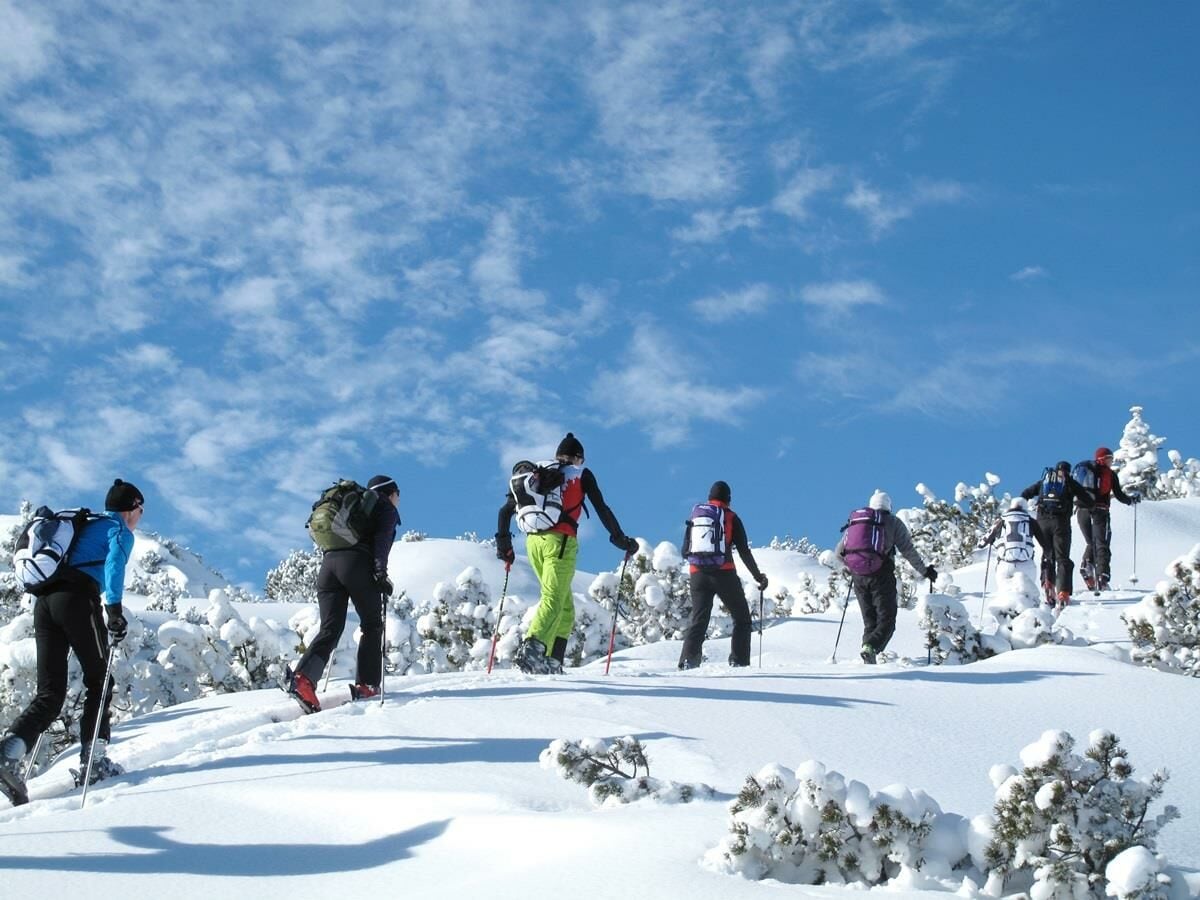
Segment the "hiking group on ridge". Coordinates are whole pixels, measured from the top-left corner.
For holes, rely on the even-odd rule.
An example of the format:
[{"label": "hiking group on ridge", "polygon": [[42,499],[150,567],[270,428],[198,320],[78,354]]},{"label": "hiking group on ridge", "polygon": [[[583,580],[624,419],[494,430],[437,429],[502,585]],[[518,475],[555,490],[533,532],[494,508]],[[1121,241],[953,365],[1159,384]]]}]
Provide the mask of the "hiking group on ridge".
[{"label": "hiking group on ridge", "polygon": [[[135,485],[116,479],[105,497],[105,511],[38,509],[18,543],[13,563],[27,592],[35,596],[34,621],[37,652],[37,693],[0,741],[0,790],[15,804],[27,802],[21,764],[60,711],[66,695],[68,653],[73,650],[83,670],[85,691],[78,785],[122,772],[107,756],[112,655],[128,629],[121,605],[126,571],[145,500]],[[324,551],[317,580],[320,631],[285,678],[284,689],[310,714],[321,709],[316,687],[345,628],[349,604],[353,604],[361,625],[352,700],[383,696],[386,602],[393,592],[387,561],[399,524],[399,485],[388,475],[376,475],[365,488],[350,480],[337,481],[320,496],[306,525],[315,544]],[[549,461],[516,463],[497,519],[496,554],[509,568],[516,558],[509,527],[514,516],[540,589],[539,602],[512,661],[519,670],[533,674],[561,674],[575,617],[572,583],[577,563],[579,521],[591,505],[614,545],[630,559],[640,545],[623,531],[586,463],[583,444],[568,432]],[[1087,545],[1080,570],[1090,590],[1106,590],[1110,582],[1111,500],[1135,505],[1141,497],[1125,493],[1112,466],[1113,451],[1100,446],[1091,459],[1073,466],[1062,460],[1013,500],[978,547],[1000,544],[1003,575],[1032,574],[1035,542],[1042,547],[1041,579],[1048,606],[1064,607],[1073,592],[1070,552],[1072,508]],[[743,522],[733,510],[730,484],[717,480],[686,520],[682,553],[689,566],[690,617],[684,632],[678,668],[699,667],[714,601],[719,598],[734,620],[729,666],[749,666],[752,616],[732,552],[736,549],[762,596],[768,584],[751,551]],[[863,618],[862,661],[874,665],[895,633],[898,599],[895,556],[898,551],[932,585],[939,573],[919,555],[905,522],[891,513],[891,496],[876,489],[866,506],[851,512],[835,551],[845,566]],[[1030,514],[1029,501],[1036,503],[1036,520]]]}]

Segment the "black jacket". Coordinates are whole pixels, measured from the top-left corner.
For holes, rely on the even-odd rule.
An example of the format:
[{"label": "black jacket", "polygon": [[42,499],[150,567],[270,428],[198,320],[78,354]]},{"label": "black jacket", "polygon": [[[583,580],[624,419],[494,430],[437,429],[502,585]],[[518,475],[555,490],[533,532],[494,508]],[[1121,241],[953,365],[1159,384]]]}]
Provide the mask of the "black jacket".
[{"label": "black jacket", "polygon": [[[1059,509],[1053,510],[1046,508],[1039,501],[1037,513],[1037,518],[1069,518],[1073,508],[1071,501],[1076,501],[1081,508],[1092,508],[1095,504],[1088,491],[1084,488],[1067,473],[1062,504]],[[1042,478],[1022,491],[1021,496],[1027,500],[1038,498],[1041,492]]]}]

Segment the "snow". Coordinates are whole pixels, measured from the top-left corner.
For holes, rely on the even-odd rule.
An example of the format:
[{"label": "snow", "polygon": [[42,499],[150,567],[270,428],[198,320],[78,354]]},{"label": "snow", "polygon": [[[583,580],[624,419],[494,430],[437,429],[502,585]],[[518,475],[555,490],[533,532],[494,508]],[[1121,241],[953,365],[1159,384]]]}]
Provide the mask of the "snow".
[{"label": "snow", "polygon": [[[557,678],[524,676],[509,669],[391,678],[384,703],[333,704],[347,695],[345,679],[331,681],[326,712],[307,717],[278,690],[217,695],[133,718],[116,727],[110,754],[129,774],[93,787],[81,812],[78,793],[64,794],[69,758],[29,783],[34,803],[15,810],[0,805],[0,859],[5,897],[44,892],[150,898],[361,896],[385,892],[504,898],[583,893],[596,898],[760,898],[770,896],[846,897],[850,888],[795,886],[725,874],[706,861],[729,831],[729,804],[749,774],[783,770],[840,783],[847,810],[862,821],[882,796],[906,811],[943,810],[929,843],[933,861],[966,847],[978,857],[995,792],[1023,766],[1047,760],[1066,731],[1080,748],[1098,731],[1112,731],[1141,776],[1163,767],[1172,773],[1162,800],[1180,806],[1182,818],[1163,829],[1157,850],[1179,873],[1147,854],[1128,851],[1109,866],[1114,897],[1168,874],[1176,891],[1200,892],[1200,719],[1200,680],[1133,666],[1122,657],[1129,640],[1118,616],[1145,596],[1120,574],[1133,571],[1130,509],[1114,509],[1114,592],[1082,596],[1049,626],[1079,635],[1079,645],[1046,645],[1010,652],[967,666],[928,667],[916,613],[902,610],[893,645],[901,662],[873,667],[828,663],[842,609],[766,623],[761,665],[733,671],[724,665],[728,639],[706,642],[707,663],[697,670],[678,672],[679,643],[668,641],[620,650],[607,677],[603,659]],[[595,807],[583,786],[565,780],[538,761],[553,741],[592,739],[599,746],[628,734],[645,744],[654,778],[714,787],[715,795],[684,804],[643,800]],[[397,543],[390,564],[397,587],[423,597],[474,566],[496,603],[505,572],[485,547],[462,540]],[[1139,511],[1137,566],[1148,581],[1193,547],[1200,532],[1200,498],[1142,504]],[[755,550],[773,586],[824,571],[815,558],[787,551]],[[896,897],[944,897],[946,875],[935,866],[906,872],[885,890]],[[974,618],[984,606],[982,553],[976,562],[952,574],[961,602]],[[257,619],[314,616],[312,607],[233,603],[252,632]],[[520,557],[510,576],[509,592],[536,598],[536,582]],[[846,613],[842,647],[853,647],[862,627],[856,603]],[[612,574],[579,573],[574,588],[584,594],[595,579],[615,588]],[[177,641],[195,634],[176,622]]]}]

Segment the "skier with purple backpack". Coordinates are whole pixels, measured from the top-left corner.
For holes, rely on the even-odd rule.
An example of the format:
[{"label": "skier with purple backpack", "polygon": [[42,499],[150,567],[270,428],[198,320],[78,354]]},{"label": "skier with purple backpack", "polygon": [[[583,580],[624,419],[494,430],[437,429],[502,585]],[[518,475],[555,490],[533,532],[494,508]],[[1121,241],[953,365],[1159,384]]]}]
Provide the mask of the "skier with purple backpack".
[{"label": "skier with purple backpack", "polygon": [[734,626],[728,663],[734,667],[750,666],[752,620],[741,579],[737,573],[732,553],[734,547],[761,591],[766,589],[769,580],[759,569],[750,549],[742,521],[730,507],[731,489],[725,481],[717,481],[711,486],[707,502],[695,505],[686,524],[682,553],[689,564],[689,585],[692,604],[689,623],[685,631],[678,667],[683,669],[697,668],[702,662],[702,647],[707,631],[715,598],[719,598],[732,617]]},{"label": "skier with purple backpack", "polygon": [[879,654],[883,652],[895,631],[898,597],[895,567],[895,553],[898,549],[917,572],[932,582],[937,579],[937,570],[931,565],[927,565],[915,548],[906,524],[891,514],[891,498],[886,492],[875,490],[867,507],[854,510],[842,530],[843,534],[835,550],[851,574],[852,585],[861,610],[864,626],[863,644],[860,655],[865,664],[875,664]]}]

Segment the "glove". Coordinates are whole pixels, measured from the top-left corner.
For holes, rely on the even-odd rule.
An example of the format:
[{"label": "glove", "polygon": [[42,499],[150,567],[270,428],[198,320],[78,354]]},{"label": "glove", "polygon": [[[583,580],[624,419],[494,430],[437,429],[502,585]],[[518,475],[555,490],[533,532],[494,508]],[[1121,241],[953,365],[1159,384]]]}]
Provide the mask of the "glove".
[{"label": "glove", "polygon": [[928,564],[923,574],[925,578],[932,582],[937,580],[938,574],[934,566]]},{"label": "glove", "polygon": [[980,538],[976,544],[977,549],[983,549],[988,543],[985,538]]},{"label": "glove", "polygon": [[1139,504],[1142,500],[1142,496],[1139,494],[1131,494],[1130,497],[1131,505],[1135,505]]},{"label": "glove", "polygon": [[636,539],[621,534],[610,537],[610,542],[617,548],[622,550],[628,555],[632,555],[638,551],[639,545]]},{"label": "glove", "polygon": [[128,624],[122,610],[122,606],[120,602],[106,606],[107,622],[107,629],[114,644],[118,644],[125,638],[128,628]]},{"label": "glove", "polygon": [[766,575],[760,572],[754,579],[760,591],[765,591],[768,584],[768,579]]},{"label": "glove", "polygon": [[512,565],[515,560],[515,554],[512,543],[512,536],[508,533],[498,533],[495,535],[496,545],[496,552],[497,558],[503,561],[508,565]]},{"label": "glove", "polygon": [[377,572],[375,575],[375,581],[377,588],[384,596],[391,597],[394,591],[394,587],[392,582],[385,572]]}]

